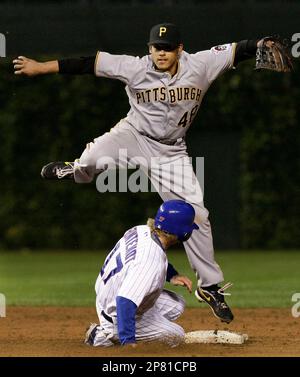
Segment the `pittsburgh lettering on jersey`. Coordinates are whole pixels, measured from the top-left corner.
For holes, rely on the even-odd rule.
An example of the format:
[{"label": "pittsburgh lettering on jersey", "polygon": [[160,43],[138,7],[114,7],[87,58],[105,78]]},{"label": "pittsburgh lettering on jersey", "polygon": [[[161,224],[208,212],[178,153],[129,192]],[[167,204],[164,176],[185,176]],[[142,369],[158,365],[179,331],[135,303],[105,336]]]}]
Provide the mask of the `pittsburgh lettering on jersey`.
[{"label": "pittsburgh lettering on jersey", "polygon": [[126,264],[130,261],[134,260],[136,256],[136,248],[138,239],[138,235],[136,227],[134,227],[126,232],[124,236],[125,242],[126,251],[125,260],[125,264]]},{"label": "pittsburgh lettering on jersey", "polygon": [[163,102],[167,101],[173,104],[178,102],[185,101],[195,101],[200,102],[201,94],[201,89],[193,87],[179,87],[168,89],[165,87],[161,87],[159,88],[155,88],[136,92],[136,99],[138,104],[142,103],[157,102]]}]

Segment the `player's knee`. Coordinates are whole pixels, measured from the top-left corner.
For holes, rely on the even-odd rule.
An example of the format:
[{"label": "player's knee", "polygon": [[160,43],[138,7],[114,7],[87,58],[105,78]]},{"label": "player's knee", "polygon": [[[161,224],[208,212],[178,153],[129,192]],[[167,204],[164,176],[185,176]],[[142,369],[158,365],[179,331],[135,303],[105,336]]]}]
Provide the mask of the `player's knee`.
[{"label": "player's knee", "polygon": [[172,321],[176,320],[180,315],[182,315],[185,309],[185,304],[186,306],[185,300],[182,296],[172,291],[166,290],[164,290],[164,294],[167,295],[168,300],[172,300],[168,302],[168,306],[169,310],[164,314],[166,318],[167,318]]},{"label": "player's knee", "polygon": [[172,323],[172,327],[168,330],[163,333],[162,341],[168,344],[169,346],[174,347],[184,342],[185,334],[184,329],[180,326],[174,323]]},{"label": "player's knee", "polygon": [[175,294],[176,296],[176,305],[174,306],[172,320],[178,319],[177,318],[181,315],[182,315],[185,309],[186,304],[185,300],[181,295]]},{"label": "player's knee", "polygon": [[209,211],[203,206],[203,202],[202,204],[193,204],[193,208],[195,209],[195,221],[198,225],[199,224],[203,223],[207,221],[209,216]]},{"label": "player's knee", "polygon": [[178,317],[183,314],[184,311],[186,306],[186,303],[183,297],[179,295],[178,294],[178,298],[177,309],[179,313]]},{"label": "player's knee", "polygon": [[177,327],[176,336],[180,339],[184,339],[185,335],[185,331],[184,330],[181,326],[177,325]]}]

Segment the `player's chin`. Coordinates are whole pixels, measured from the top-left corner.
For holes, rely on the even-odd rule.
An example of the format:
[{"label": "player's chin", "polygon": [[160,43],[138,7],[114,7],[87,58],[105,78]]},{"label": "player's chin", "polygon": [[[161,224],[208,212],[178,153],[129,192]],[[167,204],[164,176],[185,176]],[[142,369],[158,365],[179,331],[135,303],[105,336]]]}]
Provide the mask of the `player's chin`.
[{"label": "player's chin", "polygon": [[167,71],[169,69],[170,65],[168,62],[157,62],[157,64],[156,65],[159,70],[163,71]]}]

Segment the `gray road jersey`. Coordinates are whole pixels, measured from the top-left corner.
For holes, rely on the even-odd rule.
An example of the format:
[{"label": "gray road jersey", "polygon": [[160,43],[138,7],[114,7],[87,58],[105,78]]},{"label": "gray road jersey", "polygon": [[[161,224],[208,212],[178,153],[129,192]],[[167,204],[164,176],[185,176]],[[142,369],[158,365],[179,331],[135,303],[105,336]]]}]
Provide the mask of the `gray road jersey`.
[{"label": "gray road jersey", "polygon": [[141,58],[124,55],[114,55],[104,52],[98,52],[95,64],[95,72],[96,76],[118,79],[125,83],[131,109],[127,115],[126,120],[142,134],[147,134],[158,139],[175,140],[184,136],[191,124],[201,104],[203,98],[210,85],[219,75],[233,66],[234,54],[236,43],[212,47],[212,49],[191,54],[183,51],[180,58],[178,71],[173,77],[167,72],[159,72],[155,70],[150,54]]}]

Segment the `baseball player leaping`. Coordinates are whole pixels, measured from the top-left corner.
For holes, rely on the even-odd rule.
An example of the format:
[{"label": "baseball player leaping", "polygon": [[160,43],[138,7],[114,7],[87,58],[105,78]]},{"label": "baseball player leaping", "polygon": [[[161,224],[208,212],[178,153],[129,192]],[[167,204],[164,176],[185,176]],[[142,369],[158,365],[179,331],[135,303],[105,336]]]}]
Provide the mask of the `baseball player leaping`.
[{"label": "baseball player leaping", "polygon": [[[258,40],[246,40],[236,43],[220,45],[191,55],[184,50],[179,30],[174,24],[165,23],[154,26],[150,32],[149,45],[149,54],[141,58],[124,55],[114,55],[101,51],[95,56],[77,59],[68,59],[40,62],[21,56],[14,60],[15,73],[31,76],[54,73],[67,74],[93,74],[97,76],[122,80],[126,85],[126,90],[131,108],[127,116],[108,132],[89,143],[79,159],[74,162],[53,162],[43,167],[41,174],[44,179],[73,179],[79,183],[90,183],[96,175],[106,168],[106,157],[113,158],[120,167],[119,150],[126,149],[130,159],[141,156],[151,165],[151,157],[159,157],[160,173],[151,172],[151,181],[164,201],[172,199],[182,199],[192,204],[196,212],[196,218],[199,228],[184,245],[190,263],[197,276],[198,284],[195,294],[198,300],[209,304],[215,316],[228,323],[232,321],[233,315],[224,298],[224,288],[218,286],[224,280],[222,272],[215,260],[211,229],[207,210],[204,206],[201,188],[195,176],[196,186],[188,184],[192,167],[188,159],[185,136],[200,106],[205,93],[214,80],[224,72],[236,66],[242,60],[255,56]],[[173,171],[169,169],[172,162],[184,167],[182,175],[164,173]],[[181,191],[176,189],[181,183],[186,183]],[[171,179],[174,187],[166,190]]]},{"label": "baseball player leaping", "polygon": [[175,347],[184,340],[184,328],[173,322],[184,312],[185,302],[182,297],[171,291],[163,289],[166,280],[175,285],[186,286],[190,293],[192,289],[192,282],[187,277],[179,275],[172,265],[168,263],[166,251],[169,247],[180,241],[186,241],[199,226],[194,223],[195,213],[194,209],[190,204],[180,200],[171,200],[163,203],[157,212],[155,219],[148,219],[147,225],[142,225],[129,229],[117,243],[106,258],[95,285],[96,295],[96,307],[100,324],[92,324],[87,331],[85,343],[94,346],[111,346],[115,344],[129,344],[134,345],[138,342],[161,341]]}]

